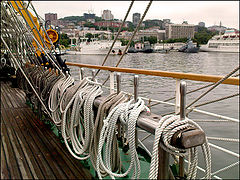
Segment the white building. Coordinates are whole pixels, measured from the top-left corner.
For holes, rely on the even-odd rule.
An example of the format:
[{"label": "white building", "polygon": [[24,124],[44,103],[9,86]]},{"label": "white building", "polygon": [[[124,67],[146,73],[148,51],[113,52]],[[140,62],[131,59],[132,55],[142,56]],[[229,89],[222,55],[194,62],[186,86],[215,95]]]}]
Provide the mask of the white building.
[{"label": "white building", "polygon": [[102,15],[102,19],[107,20],[113,20],[114,18],[114,16],[112,15],[110,10],[104,10]]}]

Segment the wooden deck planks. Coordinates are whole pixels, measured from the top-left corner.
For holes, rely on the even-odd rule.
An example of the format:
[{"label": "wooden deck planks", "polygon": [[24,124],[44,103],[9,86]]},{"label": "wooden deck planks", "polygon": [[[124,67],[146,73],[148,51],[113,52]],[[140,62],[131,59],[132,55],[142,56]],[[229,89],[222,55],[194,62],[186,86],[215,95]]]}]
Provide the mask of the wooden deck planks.
[{"label": "wooden deck planks", "polygon": [[25,95],[22,91],[16,88],[11,88],[8,82],[1,82],[1,160],[1,178],[6,179],[17,179],[21,178],[26,179],[93,179],[88,169],[85,169],[81,163],[70,155],[65,146],[60,141],[41,121],[36,118],[36,116],[26,104],[24,99]]}]

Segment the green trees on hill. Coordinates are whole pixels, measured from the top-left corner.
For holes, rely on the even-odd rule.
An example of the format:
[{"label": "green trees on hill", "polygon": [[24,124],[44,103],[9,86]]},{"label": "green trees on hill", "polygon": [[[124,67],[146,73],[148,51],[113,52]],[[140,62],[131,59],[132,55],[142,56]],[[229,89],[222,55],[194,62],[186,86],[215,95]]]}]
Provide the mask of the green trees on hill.
[{"label": "green trees on hill", "polygon": [[198,27],[198,33],[197,31],[194,35],[194,39],[192,39],[196,42],[198,43],[196,44],[207,44],[208,40],[212,38],[212,37],[218,33],[219,32],[212,32],[208,30],[206,29],[208,28],[202,27]]},{"label": "green trees on hill", "polygon": [[156,36],[152,36],[148,37],[144,36],[144,41],[149,41],[150,44],[154,44],[157,43],[157,37]]},{"label": "green trees on hill", "polygon": [[63,34],[65,33],[61,34],[60,35],[60,40],[59,41],[60,45],[64,45],[65,47],[69,47],[69,46],[71,42],[71,41],[67,35],[68,34]]}]

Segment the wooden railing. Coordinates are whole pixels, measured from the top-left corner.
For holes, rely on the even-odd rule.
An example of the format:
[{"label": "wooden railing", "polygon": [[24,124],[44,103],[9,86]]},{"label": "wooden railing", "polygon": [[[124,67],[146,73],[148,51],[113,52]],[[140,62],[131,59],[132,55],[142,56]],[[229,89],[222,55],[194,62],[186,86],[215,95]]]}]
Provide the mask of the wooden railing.
[{"label": "wooden railing", "polygon": [[[217,82],[223,78],[225,76],[209,75],[201,74],[189,73],[173,72],[154,70],[139,69],[129,68],[123,68],[107,66],[100,66],[96,65],[84,64],[78,63],[66,62],[67,65],[72,66],[82,67],[96,69],[104,70],[108,71],[119,72],[132,73],[137,74],[141,74],[155,76],[167,77],[172,78],[181,79],[198,81],[211,82]],[[222,82],[222,84],[239,85],[239,78],[235,77],[229,77],[229,78]]]}]

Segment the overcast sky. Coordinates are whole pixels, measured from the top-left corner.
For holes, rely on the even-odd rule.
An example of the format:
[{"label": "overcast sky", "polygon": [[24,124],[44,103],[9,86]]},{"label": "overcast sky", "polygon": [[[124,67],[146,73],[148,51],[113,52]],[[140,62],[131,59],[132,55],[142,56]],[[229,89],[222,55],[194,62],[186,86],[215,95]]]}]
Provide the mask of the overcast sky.
[{"label": "overcast sky", "polygon": [[[171,22],[176,23],[182,23],[184,19],[190,24],[197,24],[201,21],[205,23],[207,27],[213,25],[219,25],[220,20],[223,26],[239,29],[239,1],[153,1],[153,2],[145,18],[146,19],[171,19]],[[66,16],[82,16],[84,12],[85,14],[92,10],[97,16],[101,16],[101,12],[106,9],[110,9],[115,19],[123,19],[126,13],[131,2],[129,1],[32,1],[33,4],[38,13],[44,18],[44,14],[49,12],[53,13],[57,13],[59,19]],[[129,16],[127,20],[132,21],[132,14],[136,12],[143,14],[146,7],[149,1],[135,1],[131,10]]]}]

